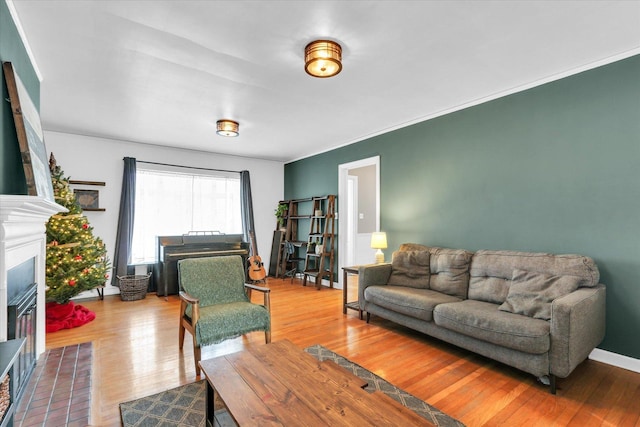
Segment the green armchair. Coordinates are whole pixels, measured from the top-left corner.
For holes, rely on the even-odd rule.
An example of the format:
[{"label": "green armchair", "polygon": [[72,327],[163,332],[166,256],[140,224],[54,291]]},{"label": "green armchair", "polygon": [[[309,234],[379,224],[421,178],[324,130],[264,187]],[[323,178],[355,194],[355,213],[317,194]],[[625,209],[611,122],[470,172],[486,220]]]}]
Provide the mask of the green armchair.
[{"label": "green armchair", "polygon": [[[240,255],[185,259],[178,262],[178,275],[181,301],[179,331],[179,347],[182,351],[186,329],[193,336],[194,355],[196,374],[200,376],[201,347],[213,344],[254,331],[264,331],[266,344],[271,341],[270,322],[270,289],[245,283],[244,267]],[[251,303],[250,299],[252,289],[264,293],[264,305]]]}]

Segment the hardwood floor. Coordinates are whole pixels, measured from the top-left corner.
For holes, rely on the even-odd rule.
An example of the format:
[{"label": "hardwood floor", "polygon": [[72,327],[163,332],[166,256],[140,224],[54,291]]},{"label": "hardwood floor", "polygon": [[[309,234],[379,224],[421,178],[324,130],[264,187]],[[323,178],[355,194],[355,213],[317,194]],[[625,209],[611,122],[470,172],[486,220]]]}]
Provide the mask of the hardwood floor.
[{"label": "hardwood floor", "polygon": [[[516,425],[521,426],[640,426],[640,374],[588,360],[581,364],[567,379],[558,379],[558,395],[552,395],[530,375],[373,316],[370,324],[359,320],[357,310],[342,314],[342,290],[325,288],[318,292],[314,286],[301,287],[301,281],[269,279],[268,285],[272,290],[272,341],[286,338],[302,348],[315,344],[320,344],[352,360],[470,426]],[[184,355],[178,351],[178,298],[172,295],[168,301],[150,293],[143,301],[122,302],[118,296],[105,296],[104,300],[86,300],[78,302],[96,313],[96,320],[79,328],[47,334],[47,349],[94,341],[91,426],[120,426],[119,403],[149,395],[196,380],[190,336],[186,337]],[[202,352],[203,359],[238,351],[249,345],[264,345],[264,333],[256,332],[215,346],[205,347]],[[355,283],[351,282],[350,293],[355,298]],[[255,294],[254,301],[259,303],[260,295]]]}]

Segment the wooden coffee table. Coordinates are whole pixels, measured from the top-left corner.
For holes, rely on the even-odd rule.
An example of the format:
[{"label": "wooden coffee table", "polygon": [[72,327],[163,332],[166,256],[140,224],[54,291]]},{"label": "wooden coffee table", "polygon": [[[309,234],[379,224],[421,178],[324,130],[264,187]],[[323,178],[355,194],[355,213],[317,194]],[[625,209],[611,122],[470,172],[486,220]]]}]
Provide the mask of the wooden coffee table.
[{"label": "wooden coffee table", "polygon": [[253,347],[241,352],[202,361],[200,365],[207,380],[207,426],[214,426],[214,408],[217,398],[221,400],[236,424],[243,426],[308,426],[329,425],[424,426],[434,425],[381,392],[369,393],[363,389],[367,383],[330,361],[321,362],[286,340]]}]

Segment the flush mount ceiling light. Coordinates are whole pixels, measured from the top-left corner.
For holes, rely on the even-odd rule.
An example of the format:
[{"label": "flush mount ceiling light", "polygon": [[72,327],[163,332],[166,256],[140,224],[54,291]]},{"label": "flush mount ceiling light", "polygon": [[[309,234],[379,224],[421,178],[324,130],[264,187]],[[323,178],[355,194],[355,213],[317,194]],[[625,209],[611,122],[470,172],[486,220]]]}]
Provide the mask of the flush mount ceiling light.
[{"label": "flush mount ceiling light", "polygon": [[309,43],[305,48],[305,71],[312,76],[322,78],[331,77],[338,74],[342,68],[342,51],[341,47],[338,43],[328,40],[319,40]]},{"label": "flush mount ceiling light", "polygon": [[238,122],[226,119],[222,119],[217,121],[217,129],[216,134],[226,137],[237,137],[239,134],[239,124]]}]

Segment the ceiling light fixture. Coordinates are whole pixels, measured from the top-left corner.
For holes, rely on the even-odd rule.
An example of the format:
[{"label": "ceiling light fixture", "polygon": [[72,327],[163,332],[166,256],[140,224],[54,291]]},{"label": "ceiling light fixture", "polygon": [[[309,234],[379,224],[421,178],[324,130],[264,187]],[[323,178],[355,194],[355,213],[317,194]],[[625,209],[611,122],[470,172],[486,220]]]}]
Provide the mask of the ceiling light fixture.
[{"label": "ceiling light fixture", "polygon": [[217,121],[217,129],[216,134],[226,137],[237,137],[239,134],[239,124],[238,122],[226,119],[222,119]]},{"label": "ceiling light fixture", "polygon": [[342,68],[342,48],[338,43],[328,40],[318,40],[310,43],[305,47],[305,71],[312,76],[322,78],[331,77],[338,74]]}]

